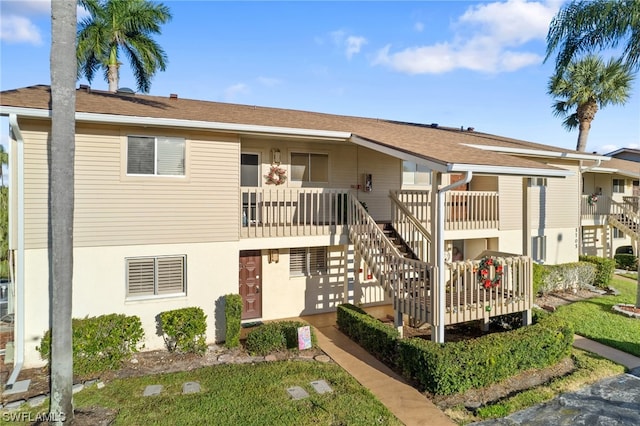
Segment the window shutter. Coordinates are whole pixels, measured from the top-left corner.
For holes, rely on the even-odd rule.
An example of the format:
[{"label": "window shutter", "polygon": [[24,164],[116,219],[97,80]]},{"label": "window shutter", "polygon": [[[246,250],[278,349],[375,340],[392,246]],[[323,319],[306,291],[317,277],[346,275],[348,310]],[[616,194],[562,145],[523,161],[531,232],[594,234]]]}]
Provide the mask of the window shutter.
[{"label": "window shutter", "polygon": [[127,174],[154,174],[155,170],[155,139],[151,137],[134,137],[130,136],[128,139],[127,156]]},{"label": "window shutter", "polygon": [[306,260],[306,248],[290,248],[290,276],[294,276],[307,275]]},{"label": "window shutter", "polygon": [[326,247],[310,247],[309,250],[309,269],[311,274],[325,274],[327,271],[327,262]]},{"label": "window shutter", "polygon": [[155,263],[153,258],[148,258],[144,259],[127,259],[127,274],[128,296],[134,296],[153,295],[154,293]]},{"label": "window shutter", "polygon": [[167,138],[157,137],[158,161],[157,175],[184,175],[185,173],[184,167],[185,147],[185,142],[183,139],[173,138]]},{"label": "window shutter", "polygon": [[157,258],[157,294],[167,294],[180,293],[184,292],[184,257],[166,257],[166,258]]}]

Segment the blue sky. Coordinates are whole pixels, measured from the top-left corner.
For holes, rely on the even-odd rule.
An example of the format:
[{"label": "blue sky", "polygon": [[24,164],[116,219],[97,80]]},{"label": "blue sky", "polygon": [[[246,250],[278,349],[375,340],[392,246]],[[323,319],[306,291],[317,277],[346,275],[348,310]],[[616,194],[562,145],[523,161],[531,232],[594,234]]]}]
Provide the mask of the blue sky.
[{"label": "blue sky", "polygon": [[[562,4],[560,0],[538,1],[512,0],[506,1],[266,2],[165,1],[174,16],[157,39],[169,56],[168,70],[155,75],[150,94],[164,96],[176,92],[180,97],[428,123],[457,127],[472,127],[480,131],[572,149],[576,146],[577,131],[567,132],[551,111],[552,98],[546,94],[548,80],[553,68],[553,57],[544,65],[545,39],[549,22]],[[0,89],[4,90],[37,84],[49,84],[50,1],[0,0]],[[624,107],[610,106],[598,112],[592,125],[587,150],[605,153],[621,147],[640,148],[640,81],[636,81],[630,101]],[[136,87],[127,64],[121,67],[121,87]],[[106,90],[107,84],[99,74],[92,83],[92,88]],[[6,122],[1,127],[2,141],[6,141]]]}]

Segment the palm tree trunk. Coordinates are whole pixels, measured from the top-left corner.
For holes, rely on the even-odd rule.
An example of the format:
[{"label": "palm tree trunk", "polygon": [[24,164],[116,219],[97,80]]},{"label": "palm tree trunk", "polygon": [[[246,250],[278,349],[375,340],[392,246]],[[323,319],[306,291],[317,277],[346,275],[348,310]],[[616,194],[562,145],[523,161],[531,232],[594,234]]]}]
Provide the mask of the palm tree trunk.
[{"label": "palm tree trunk", "polygon": [[586,151],[588,137],[591,125],[591,120],[583,120],[585,121],[580,121],[579,128],[576,150],[582,152]]},{"label": "palm tree trunk", "polygon": [[118,73],[118,69],[119,67],[116,63],[115,65],[111,64],[108,67],[108,79],[109,91],[115,93],[118,89],[119,82]]},{"label": "palm tree trunk", "polygon": [[73,421],[72,389],[73,381],[72,331],[73,240],[75,123],[75,85],[77,72],[76,47],[76,0],[53,1],[51,6],[52,36],[50,61],[52,122],[49,161],[49,210],[50,214],[49,235],[49,279],[50,287],[51,349],[50,372],[51,376],[50,419],[55,425]]}]

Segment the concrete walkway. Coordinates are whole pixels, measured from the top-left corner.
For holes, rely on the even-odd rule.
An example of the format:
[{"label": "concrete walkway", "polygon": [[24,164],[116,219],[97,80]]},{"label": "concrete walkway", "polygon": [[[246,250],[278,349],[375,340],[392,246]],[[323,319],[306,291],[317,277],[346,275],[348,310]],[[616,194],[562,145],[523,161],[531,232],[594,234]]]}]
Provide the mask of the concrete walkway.
[{"label": "concrete walkway", "polygon": [[[410,385],[400,376],[338,330],[336,324],[336,312],[302,317],[317,330],[318,343],[321,349],[360,383],[371,391],[391,412],[407,426],[419,425],[440,426],[451,426],[456,424],[437,407],[422,394]],[[577,335],[574,336],[574,346],[597,354],[625,366],[630,370],[640,371],[640,358]]]},{"label": "concrete walkway", "polygon": [[451,426],[456,424],[423,395],[405,381],[393,371],[339,331],[336,326],[336,313],[327,314],[304,317],[303,319],[312,325],[317,331],[318,344],[322,350],[373,394],[401,421],[408,426],[418,425],[441,426]]}]

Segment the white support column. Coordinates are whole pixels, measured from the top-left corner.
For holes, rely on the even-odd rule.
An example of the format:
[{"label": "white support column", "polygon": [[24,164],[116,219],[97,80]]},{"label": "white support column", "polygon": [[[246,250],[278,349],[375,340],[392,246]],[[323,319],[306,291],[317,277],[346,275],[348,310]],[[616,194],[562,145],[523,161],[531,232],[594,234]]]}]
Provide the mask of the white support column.
[{"label": "white support column", "polygon": [[[438,241],[440,240],[438,222],[445,219],[441,218],[444,212],[438,212],[438,204],[439,194],[438,190],[442,179],[442,174],[436,171],[432,171],[432,189],[430,193],[430,232],[432,237],[430,258],[431,264],[436,264],[439,257],[438,248]],[[431,340],[435,342],[443,341],[444,337],[439,331],[439,301],[437,288],[440,280],[439,276],[434,275],[430,277],[431,305],[429,308],[431,312],[432,324]],[[438,275],[444,271],[437,270]]]},{"label": "white support column", "polygon": [[529,178],[523,176],[522,181],[522,251],[523,255],[531,257],[531,232],[530,217],[529,186]]},{"label": "white support column", "polygon": [[[345,244],[343,247],[343,254],[344,252],[343,259],[344,265],[343,286],[343,303],[349,303],[349,245]],[[354,276],[356,271],[355,268],[355,261],[354,264]]]}]

